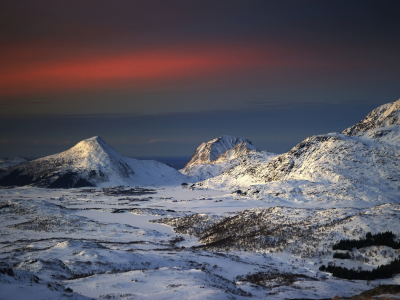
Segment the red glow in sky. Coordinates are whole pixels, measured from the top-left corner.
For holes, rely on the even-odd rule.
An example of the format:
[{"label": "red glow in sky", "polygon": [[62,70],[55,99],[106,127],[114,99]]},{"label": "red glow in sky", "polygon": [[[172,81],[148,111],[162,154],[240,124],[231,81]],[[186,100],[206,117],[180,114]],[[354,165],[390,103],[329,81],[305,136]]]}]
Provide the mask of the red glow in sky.
[{"label": "red glow in sky", "polygon": [[128,88],[138,89],[155,87],[173,82],[179,84],[191,79],[202,79],[220,75],[230,76],[248,69],[267,69],[273,67],[293,67],[301,65],[311,65],[315,63],[294,58],[284,49],[259,47],[255,46],[238,47],[215,45],[180,45],[163,49],[152,49],[119,53],[92,55],[88,53],[65,53],[59,48],[54,51],[34,47],[31,52],[25,47],[3,50],[3,67],[0,71],[0,96],[6,96],[40,94],[77,90]]},{"label": "red glow in sky", "polygon": [[[265,142],[264,149],[272,149],[266,141],[284,141],[275,151],[285,151],[306,136],[325,132],[321,124],[328,124],[326,131],[337,131],[349,126],[377,106],[398,99],[400,78],[399,1],[345,0],[318,1],[314,0],[294,1],[171,0],[135,1],[87,0],[83,1],[16,0],[2,2],[0,13],[0,141],[17,141],[14,147],[8,142],[0,148],[1,156],[37,156],[59,152],[59,148],[48,148],[39,143],[33,153],[33,144],[25,144],[25,140],[46,140],[50,136],[58,143],[76,141],[95,135],[111,140],[119,135],[121,139],[144,140],[146,145],[135,149],[130,146],[126,153],[133,155],[148,155],[151,140],[187,141],[194,136],[204,142],[223,133],[250,138],[254,136]],[[175,143],[163,143],[163,147],[151,153],[163,155],[178,155]],[[317,123],[320,113],[308,111],[320,107],[321,116],[329,106],[330,121],[324,117]],[[347,104],[368,105],[363,112],[358,107],[351,112]],[[193,142],[183,153],[189,154],[198,144]],[[339,107],[336,116],[330,111],[335,105]],[[295,121],[289,132],[281,131]],[[114,118],[106,122],[101,118]],[[356,120],[349,117],[353,112]],[[308,124],[314,116],[316,121]]]}]

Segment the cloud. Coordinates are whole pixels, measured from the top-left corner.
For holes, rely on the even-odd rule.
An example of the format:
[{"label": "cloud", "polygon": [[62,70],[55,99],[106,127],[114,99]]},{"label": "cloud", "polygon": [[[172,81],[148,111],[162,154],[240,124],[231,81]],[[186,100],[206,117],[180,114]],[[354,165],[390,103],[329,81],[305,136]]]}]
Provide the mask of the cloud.
[{"label": "cloud", "polygon": [[[191,81],[205,80],[210,82],[225,80],[233,76],[239,76],[254,71],[263,73],[277,68],[332,67],[339,65],[328,61],[314,59],[312,56],[304,57],[299,57],[299,53],[306,54],[305,49],[291,49],[283,46],[241,42],[220,44],[209,42],[203,43],[187,43],[164,47],[154,47],[140,50],[128,49],[120,51],[92,54],[81,49],[73,50],[76,54],[62,55],[67,51],[56,48],[55,51],[60,51],[59,55],[52,54],[46,61],[45,54],[50,51],[44,48],[42,52],[36,49],[31,56],[26,54],[26,48],[21,45],[16,45],[14,50],[10,44],[7,49],[2,51],[3,57],[0,61],[5,63],[4,67],[0,69],[0,96],[31,95],[36,95],[68,91],[91,90],[127,89],[140,90],[156,87],[167,87],[171,84],[184,85]],[[20,57],[25,57],[22,64]]]}]

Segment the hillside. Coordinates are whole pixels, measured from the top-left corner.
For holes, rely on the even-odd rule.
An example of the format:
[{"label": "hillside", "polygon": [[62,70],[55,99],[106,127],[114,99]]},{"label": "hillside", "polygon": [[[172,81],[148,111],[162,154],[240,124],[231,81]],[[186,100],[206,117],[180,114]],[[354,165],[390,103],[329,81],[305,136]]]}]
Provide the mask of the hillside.
[{"label": "hillside", "polygon": [[31,185],[40,187],[57,188],[69,188],[74,187],[97,186],[136,185],[162,183],[178,181],[179,183],[187,178],[174,169],[160,162],[148,160],[138,160],[124,156],[111,147],[99,137],[94,137],[82,141],[70,149],[61,153],[49,156],[7,168],[0,171],[0,186],[20,186]]},{"label": "hillside", "polygon": [[[397,198],[400,187],[400,126],[398,120],[400,101],[383,105],[372,112],[363,120],[341,133],[331,133],[323,135],[311,136],[295,146],[288,152],[277,156],[269,160],[243,161],[233,168],[228,169],[218,176],[197,184],[198,187],[217,188],[225,187],[232,188],[248,188],[254,191],[254,185],[260,185],[256,189],[268,193],[275,189],[286,190],[279,193],[287,193],[294,189],[296,194],[303,195],[309,193],[309,199],[320,193],[326,196],[335,195],[339,198],[347,197],[351,199],[376,200],[380,197],[391,199]],[[320,188],[324,191],[310,191]]]},{"label": "hillside", "polygon": [[180,172],[188,176],[191,176],[195,181],[200,181],[217,176],[227,170],[235,167],[244,161],[249,160],[261,159],[264,161],[269,159],[276,154],[258,150],[250,140],[232,136],[223,135],[208,142],[201,144],[196,150],[190,161],[186,165]]},{"label": "hillside", "polygon": [[29,161],[29,159],[22,157],[12,157],[10,158],[0,158],[0,169],[4,169],[9,167],[18,165]]}]

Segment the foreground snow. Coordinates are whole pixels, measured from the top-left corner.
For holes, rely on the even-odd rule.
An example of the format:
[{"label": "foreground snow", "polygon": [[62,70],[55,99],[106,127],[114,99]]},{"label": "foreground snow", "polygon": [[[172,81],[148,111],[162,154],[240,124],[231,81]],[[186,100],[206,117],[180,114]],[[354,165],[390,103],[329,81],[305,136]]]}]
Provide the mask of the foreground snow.
[{"label": "foreground snow", "polygon": [[[164,187],[153,190],[125,188],[51,190],[28,187],[0,190],[0,259],[2,265],[12,269],[15,275],[0,274],[0,287],[6,298],[47,299],[57,298],[80,299],[87,297],[97,299],[205,299],[249,299],[250,293],[255,299],[271,296],[275,299],[296,298],[322,298],[354,295],[380,284],[400,284],[400,275],[388,280],[362,281],[350,281],[333,278],[329,274],[318,271],[319,265],[331,262],[357,268],[371,269],[398,256],[400,252],[380,247],[361,248],[353,260],[332,259],[331,244],[342,238],[359,238],[368,231],[376,232],[390,230],[400,235],[400,227],[392,227],[400,222],[400,205],[395,203],[384,204],[360,202],[354,207],[345,207],[347,202],[335,202],[336,210],[327,202],[299,204],[274,195],[239,195],[220,190],[191,190],[177,186]],[[240,279],[247,273],[268,272],[273,278],[268,287],[259,286]],[[206,246],[227,234],[237,234],[237,244],[225,244],[220,247]],[[207,231],[212,225],[230,219],[230,229],[211,235]],[[269,227],[269,238],[260,238],[263,232],[262,223]],[[247,228],[247,236],[237,228]]]}]

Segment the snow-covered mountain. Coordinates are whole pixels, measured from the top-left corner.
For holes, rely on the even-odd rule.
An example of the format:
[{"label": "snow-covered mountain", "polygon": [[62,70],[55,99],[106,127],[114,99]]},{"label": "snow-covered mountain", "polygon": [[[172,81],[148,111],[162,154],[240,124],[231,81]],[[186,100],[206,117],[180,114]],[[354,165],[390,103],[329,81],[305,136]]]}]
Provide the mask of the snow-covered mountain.
[{"label": "snow-covered mountain", "polygon": [[343,196],[351,191],[357,190],[360,196],[365,189],[370,190],[369,197],[398,195],[400,188],[400,127],[399,123],[400,105],[400,100],[395,102],[383,105],[374,110],[362,121],[340,133],[331,133],[323,135],[311,136],[294,147],[288,152],[275,157],[269,160],[243,161],[234,168],[229,169],[218,176],[197,184],[203,187],[247,187],[251,185],[273,183],[262,187],[267,190],[279,182],[285,185],[290,181],[297,187],[299,182],[317,183],[326,185],[324,189],[335,187],[331,193]]},{"label": "snow-covered mountain", "polygon": [[202,143],[196,150],[190,161],[186,165],[180,172],[193,178],[198,181],[217,176],[228,169],[234,168],[236,166],[244,160],[251,160],[262,157],[263,162],[274,156],[274,154],[259,150],[252,144],[250,140],[232,136],[224,135],[206,143]]},{"label": "snow-covered mountain", "polygon": [[138,160],[124,156],[112,148],[99,137],[93,137],[82,141],[67,151],[35,160],[5,169],[0,172],[0,186],[17,186],[32,185],[41,187],[60,188],[91,186],[139,185],[178,181],[181,182],[187,179],[186,177],[174,169],[160,162],[149,160]]},{"label": "snow-covered mountain", "polygon": [[363,119],[356,124],[344,130],[342,133],[351,136],[353,136],[359,133],[367,131],[376,128],[380,128],[387,127],[400,124],[400,100],[392,103],[388,103],[381,106],[375,109],[370,113]]},{"label": "snow-covered mountain", "polygon": [[249,140],[232,136],[224,135],[207,142],[201,144],[196,150],[190,161],[186,164],[185,168],[191,166],[198,164],[203,164],[218,163],[235,158],[248,152],[252,150],[259,151]]},{"label": "snow-covered mountain", "polygon": [[22,157],[13,157],[11,158],[0,158],[0,169],[4,169],[9,167],[21,164],[29,161],[29,159]]}]

